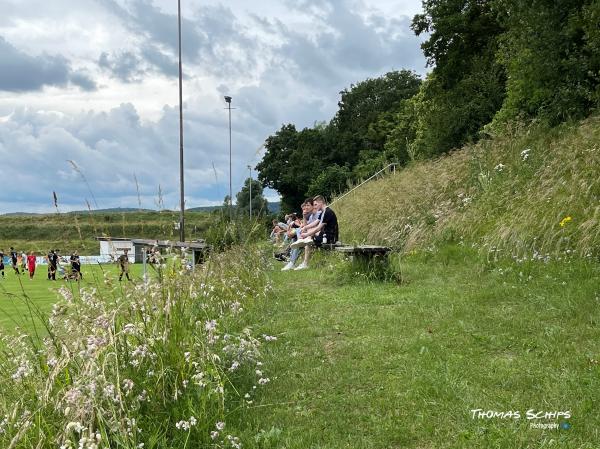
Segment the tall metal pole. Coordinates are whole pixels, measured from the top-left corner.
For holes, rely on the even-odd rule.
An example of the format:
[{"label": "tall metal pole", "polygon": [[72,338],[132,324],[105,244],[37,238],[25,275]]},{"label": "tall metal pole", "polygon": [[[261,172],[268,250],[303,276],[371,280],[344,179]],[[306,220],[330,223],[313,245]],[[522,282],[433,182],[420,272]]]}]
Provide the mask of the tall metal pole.
[{"label": "tall metal pole", "polygon": [[228,104],[229,124],[229,210],[230,222],[232,219],[232,139],[231,116],[231,106],[232,96],[224,96],[225,100]]},{"label": "tall metal pole", "polygon": [[249,164],[248,166],[249,172],[249,213],[250,219],[252,216],[252,175],[251,170],[252,172],[252,168]]},{"label": "tall metal pole", "polygon": [[181,36],[181,0],[178,0],[178,32],[179,54],[179,100],[180,142],[180,199],[180,221],[179,225],[180,235],[180,241],[185,242],[184,213],[184,184],[183,137],[183,116],[182,93],[182,69]]}]

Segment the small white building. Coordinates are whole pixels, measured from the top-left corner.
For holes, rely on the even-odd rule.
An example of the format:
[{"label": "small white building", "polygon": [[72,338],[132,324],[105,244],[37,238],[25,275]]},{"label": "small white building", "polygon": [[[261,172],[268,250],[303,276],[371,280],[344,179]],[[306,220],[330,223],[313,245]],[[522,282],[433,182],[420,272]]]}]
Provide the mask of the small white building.
[{"label": "small white building", "polygon": [[131,263],[135,262],[134,246],[131,238],[121,238],[99,237],[95,237],[100,243],[100,255],[102,258],[106,258],[110,260],[116,260],[119,256],[123,255],[126,248],[128,251],[128,258]]}]

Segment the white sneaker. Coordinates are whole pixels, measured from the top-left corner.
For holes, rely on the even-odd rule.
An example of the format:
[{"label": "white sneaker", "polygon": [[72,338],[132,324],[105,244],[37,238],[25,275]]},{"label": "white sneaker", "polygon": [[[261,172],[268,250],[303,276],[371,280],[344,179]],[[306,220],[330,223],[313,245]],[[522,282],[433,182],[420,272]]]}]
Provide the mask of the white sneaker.
[{"label": "white sneaker", "polygon": [[310,236],[303,239],[299,239],[295,242],[290,245],[291,248],[294,249],[306,246],[306,245],[314,243],[313,242],[312,236],[311,238]]},{"label": "white sneaker", "polygon": [[293,269],[296,271],[306,269],[308,268],[308,265],[306,263],[302,262],[302,263]]},{"label": "white sneaker", "polygon": [[286,271],[290,270],[294,268],[294,263],[290,261],[280,270],[282,271]]}]

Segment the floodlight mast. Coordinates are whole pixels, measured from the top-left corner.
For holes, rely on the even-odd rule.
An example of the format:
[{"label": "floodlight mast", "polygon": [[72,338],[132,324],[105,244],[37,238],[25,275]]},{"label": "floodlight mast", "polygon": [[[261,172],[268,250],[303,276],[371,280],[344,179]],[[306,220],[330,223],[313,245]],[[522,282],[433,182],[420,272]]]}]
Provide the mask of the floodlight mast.
[{"label": "floodlight mast", "polygon": [[182,68],[181,35],[181,0],[178,0],[178,40],[179,48],[178,46],[179,60],[179,121],[180,133],[179,137],[180,143],[179,147],[180,165],[180,220],[179,224],[180,238],[180,242],[185,242],[185,231],[184,210],[185,206],[184,197],[184,165],[183,134],[183,116],[182,93]]},{"label": "floodlight mast", "polygon": [[250,220],[252,217],[252,167],[251,165],[247,165],[247,167],[249,170],[249,212]]},{"label": "floodlight mast", "polygon": [[231,106],[232,96],[224,96],[225,101],[228,105],[227,109],[229,114],[229,214],[230,222],[232,219],[232,139],[231,116]]}]

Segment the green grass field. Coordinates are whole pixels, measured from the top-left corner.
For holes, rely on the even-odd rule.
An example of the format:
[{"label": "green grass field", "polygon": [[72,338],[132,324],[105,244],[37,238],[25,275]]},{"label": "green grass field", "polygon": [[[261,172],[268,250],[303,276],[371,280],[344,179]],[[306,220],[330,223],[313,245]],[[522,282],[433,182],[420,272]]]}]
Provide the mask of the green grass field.
[{"label": "green grass field", "polygon": [[[530,448],[535,447],[596,448],[600,435],[597,425],[598,393],[600,389],[600,326],[599,265],[579,260],[481,266],[473,252],[454,247],[435,257],[409,256],[401,262],[404,284],[361,282],[341,283],[325,259],[318,268],[300,272],[272,273],[278,299],[254,319],[264,331],[278,336],[278,343],[266,359],[275,379],[251,413],[238,416],[250,448]],[[472,419],[474,409],[502,412],[519,411],[521,418]],[[531,409],[540,412],[570,412],[571,418],[528,420],[525,413]],[[555,430],[532,428],[532,424],[556,423],[570,428]]]},{"label": "green grass field", "polygon": [[[600,389],[600,348],[600,288],[597,283],[600,267],[594,262],[576,258],[551,261],[484,263],[476,253],[461,246],[449,246],[434,254],[423,252],[394,261],[402,274],[402,283],[353,281],[342,275],[344,263],[333,257],[317,259],[311,270],[281,273],[277,264],[269,274],[275,286],[276,299],[252,310],[246,319],[258,332],[277,336],[279,341],[265,349],[265,365],[269,367],[270,386],[248,409],[228,417],[228,427],[250,448],[526,448],[534,447],[595,448],[600,436],[597,426],[597,393]],[[3,304],[0,324],[5,331],[13,330],[15,321],[32,330],[24,293],[43,311],[49,311],[56,297],[53,291],[66,281],[48,282],[42,269],[32,281],[9,272],[0,285]],[[102,286],[103,270],[116,280],[117,266],[86,267],[83,286]],[[520,412],[520,418],[472,418],[475,409],[504,413]],[[528,420],[526,411],[543,412],[569,412],[570,417]],[[569,428],[539,429],[531,425],[551,423]],[[134,282],[141,282],[141,265],[133,266]]]},{"label": "green grass field", "polygon": [[[62,285],[74,290],[81,288],[91,287],[104,288],[104,273],[108,273],[111,278],[117,281],[119,270],[115,263],[108,265],[84,265],[82,269],[84,277],[80,284],[70,281],[59,280],[55,281],[47,281],[47,266],[41,265],[37,267],[33,280],[30,281],[28,271],[18,277],[11,267],[7,266],[5,270],[5,277],[0,279],[0,328],[4,331],[11,331],[17,326],[28,331],[33,329],[32,316],[37,315],[37,311],[47,314],[52,310],[52,306],[57,300],[57,291]],[[143,266],[139,264],[130,265],[130,276],[134,282],[142,282]],[[39,324],[39,319],[35,322]]]}]

